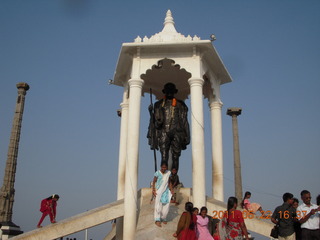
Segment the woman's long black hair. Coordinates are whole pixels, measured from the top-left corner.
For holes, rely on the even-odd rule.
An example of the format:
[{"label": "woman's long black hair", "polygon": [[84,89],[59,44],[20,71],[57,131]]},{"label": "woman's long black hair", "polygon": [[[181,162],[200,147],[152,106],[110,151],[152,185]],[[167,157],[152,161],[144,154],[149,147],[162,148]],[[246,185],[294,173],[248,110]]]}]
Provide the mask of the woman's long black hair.
[{"label": "woman's long black hair", "polygon": [[230,210],[235,207],[233,206],[238,203],[238,201],[236,197],[229,197],[227,204],[227,226],[229,223],[229,216],[231,215]]},{"label": "woman's long black hair", "polygon": [[194,229],[195,227],[195,223],[193,221],[193,203],[191,202],[186,202],[185,206],[185,210],[188,212],[189,212],[191,219],[189,227],[189,229]]}]

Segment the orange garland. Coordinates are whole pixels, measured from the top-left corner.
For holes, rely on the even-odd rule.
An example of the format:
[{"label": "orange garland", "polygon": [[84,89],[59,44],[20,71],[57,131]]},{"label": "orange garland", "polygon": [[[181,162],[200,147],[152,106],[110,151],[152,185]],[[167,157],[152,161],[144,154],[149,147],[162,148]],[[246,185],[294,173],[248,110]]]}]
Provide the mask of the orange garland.
[{"label": "orange garland", "polygon": [[[177,103],[177,102],[176,98],[173,98],[172,101],[171,105],[174,107],[176,107]],[[163,107],[165,103],[165,101],[163,102],[162,107]],[[165,100],[166,100],[166,96],[164,96],[164,100]]]},{"label": "orange garland", "polygon": [[176,98],[173,98],[172,101],[172,106],[175,107],[177,103],[177,102]]}]

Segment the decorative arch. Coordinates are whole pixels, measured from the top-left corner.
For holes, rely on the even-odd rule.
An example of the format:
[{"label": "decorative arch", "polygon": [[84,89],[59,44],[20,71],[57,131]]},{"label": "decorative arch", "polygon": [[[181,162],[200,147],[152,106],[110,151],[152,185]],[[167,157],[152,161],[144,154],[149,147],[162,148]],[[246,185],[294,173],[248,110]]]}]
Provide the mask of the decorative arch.
[{"label": "decorative arch", "polygon": [[175,84],[178,91],[176,95],[177,99],[185,100],[190,93],[190,87],[187,80],[191,78],[191,73],[187,72],[184,68],[181,68],[179,64],[175,64],[174,60],[166,58],[160,60],[154,65],[143,74],[139,77],[144,80],[143,92],[150,92],[150,88],[152,89],[152,93],[156,96],[157,99],[161,99],[163,96],[162,90],[164,85],[168,82],[171,82]]}]

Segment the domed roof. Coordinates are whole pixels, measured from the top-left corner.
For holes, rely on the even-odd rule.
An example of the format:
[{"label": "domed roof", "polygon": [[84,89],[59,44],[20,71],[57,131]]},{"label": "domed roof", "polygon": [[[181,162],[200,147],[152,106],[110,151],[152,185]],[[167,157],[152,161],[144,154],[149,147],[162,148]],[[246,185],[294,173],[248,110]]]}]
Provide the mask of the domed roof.
[{"label": "domed roof", "polygon": [[165,20],[164,23],[164,27],[161,32],[157,33],[149,38],[146,35],[142,40],[140,36],[139,36],[133,41],[136,42],[143,42],[147,43],[154,42],[154,43],[159,42],[184,42],[197,41],[201,39],[197,36],[191,37],[189,34],[187,37],[182,34],[177,32],[175,28],[175,24],[170,10],[168,10],[166,14]]}]

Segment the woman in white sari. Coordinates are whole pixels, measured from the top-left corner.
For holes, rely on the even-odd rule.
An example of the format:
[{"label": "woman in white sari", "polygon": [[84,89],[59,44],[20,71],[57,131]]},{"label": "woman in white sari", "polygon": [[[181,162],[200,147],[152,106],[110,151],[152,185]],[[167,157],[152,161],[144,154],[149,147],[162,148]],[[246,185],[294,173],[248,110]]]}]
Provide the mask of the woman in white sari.
[{"label": "woman in white sari", "polygon": [[168,164],[164,163],[161,165],[161,169],[157,171],[154,175],[153,184],[153,188],[152,193],[155,198],[154,216],[155,220],[155,224],[159,227],[161,227],[161,222],[162,222],[167,225],[167,220],[166,218],[169,211],[171,196],[172,198],[172,189],[169,183],[169,178],[171,174],[171,172],[167,170],[167,165]]}]

